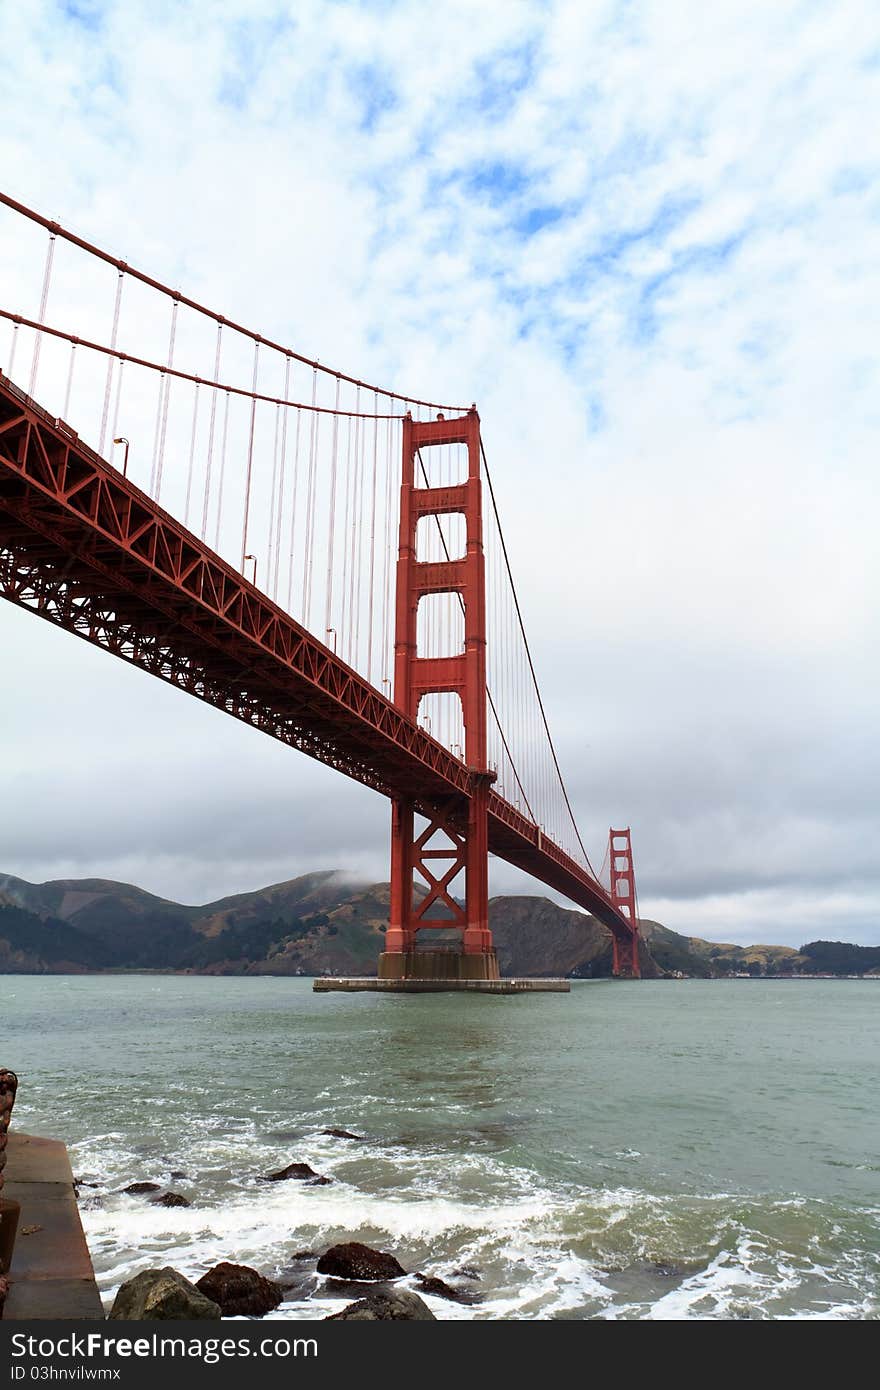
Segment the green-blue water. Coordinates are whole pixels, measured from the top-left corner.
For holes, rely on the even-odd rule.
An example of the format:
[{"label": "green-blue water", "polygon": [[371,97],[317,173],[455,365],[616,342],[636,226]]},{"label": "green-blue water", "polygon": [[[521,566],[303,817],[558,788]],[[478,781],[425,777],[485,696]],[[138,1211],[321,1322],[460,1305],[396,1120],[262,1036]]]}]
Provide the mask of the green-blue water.
[{"label": "green-blue water", "polygon": [[[194,1278],[220,1258],[253,1264],[266,1273],[311,1270],[313,1261],[291,1266],[291,1255],[351,1237],[394,1251],[406,1268],[448,1277],[462,1265],[477,1268],[483,1302],[471,1308],[429,1299],[439,1317],[540,1318],[878,1317],[880,1300],[880,981],[575,983],[570,994],[520,997],[313,995],[309,980],[107,976],[0,978],[3,1062],[21,1073],[17,1125],[66,1140],[77,1175],[100,1185],[82,1189],[82,1213],[101,1287],[109,1296],[124,1278],[155,1263],[171,1263]],[[301,1160],[334,1179],[328,1186],[257,1183],[259,1174]],[[118,1189],[151,1178],[191,1198],[190,1209],[164,1209]],[[316,1317],[338,1307],[319,1286],[292,1293],[277,1316]],[[342,1126],[367,1137],[362,1145],[320,1135],[326,1126]]]}]

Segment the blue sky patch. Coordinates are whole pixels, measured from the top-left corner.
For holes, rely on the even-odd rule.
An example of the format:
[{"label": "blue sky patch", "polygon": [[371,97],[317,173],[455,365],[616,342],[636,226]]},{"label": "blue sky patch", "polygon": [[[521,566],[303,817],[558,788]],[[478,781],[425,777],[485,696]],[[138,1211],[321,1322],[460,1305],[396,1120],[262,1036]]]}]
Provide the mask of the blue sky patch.
[{"label": "blue sky patch", "polygon": [[465,190],[486,197],[493,206],[497,206],[523,194],[530,187],[530,177],[527,171],[511,164],[500,162],[474,165],[464,178]]},{"label": "blue sky patch", "polygon": [[101,0],[60,0],[60,9],[65,18],[78,24],[91,31],[98,31],[102,25],[104,17],[104,5]]},{"label": "blue sky patch", "polygon": [[514,220],[514,228],[520,235],[528,237],[534,235],[546,226],[554,224],[564,216],[564,211],[561,207],[551,206],[536,206],[529,209]]},{"label": "blue sky patch", "polygon": [[279,39],[297,26],[287,13],[279,12],[274,16],[256,21],[242,21],[228,25],[225,49],[228,60],[218,87],[218,101],[240,111],[246,108],[251,92],[258,82],[263,69],[270,63]]},{"label": "blue sky patch", "polygon": [[473,68],[474,88],[472,103],[484,116],[500,118],[507,114],[519,94],[532,83],[535,75],[537,50],[537,42],[531,41],[517,47],[499,50],[486,59],[476,61]]},{"label": "blue sky patch", "polygon": [[397,92],[387,71],[377,64],[367,64],[348,68],[349,82],[360,102],[362,111],[360,126],[361,130],[368,133],[372,132],[381,118],[398,105]]}]

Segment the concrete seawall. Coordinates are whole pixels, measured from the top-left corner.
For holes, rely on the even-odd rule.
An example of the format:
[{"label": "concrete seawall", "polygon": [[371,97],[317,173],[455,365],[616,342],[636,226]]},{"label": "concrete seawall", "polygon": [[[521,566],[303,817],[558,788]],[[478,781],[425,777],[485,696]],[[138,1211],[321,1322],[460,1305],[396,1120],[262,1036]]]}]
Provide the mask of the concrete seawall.
[{"label": "concrete seawall", "polygon": [[3,1195],[20,1203],[21,1211],[9,1279],[10,1287],[2,1315],[4,1322],[13,1321],[58,1319],[103,1320],[104,1314],[78,1209],[71,1168],[64,1143],[10,1131]]}]

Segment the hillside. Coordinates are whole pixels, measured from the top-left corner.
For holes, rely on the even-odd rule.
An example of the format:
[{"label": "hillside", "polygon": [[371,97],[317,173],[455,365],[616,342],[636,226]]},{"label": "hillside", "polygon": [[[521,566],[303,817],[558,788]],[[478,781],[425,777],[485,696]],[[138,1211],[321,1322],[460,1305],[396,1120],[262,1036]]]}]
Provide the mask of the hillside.
[{"label": "hillside", "polygon": [[[113,880],[60,880],[35,885],[9,875],[0,875],[0,973],[80,973],[107,970],[168,970],[198,973],[298,975],[374,973],[389,910],[388,884],[360,885],[343,872],[323,871],[200,906],[185,906]],[[607,930],[591,916],[560,907],[543,897],[509,896],[491,900],[490,919],[504,975],[605,977],[611,974],[611,938]],[[776,946],[740,946],[681,936],[657,922],[642,920],[642,972],[646,978],[678,973],[706,979],[734,975],[849,974],[880,973],[880,949],[825,942],[810,943],[799,950]]]},{"label": "hillside", "polygon": [[[322,872],[196,907],[177,904],[130,885],[106,880],[62,880],[36,885],[8,875],[0,876],[0,971],[55,972],[132,969],[180,970],[224,974],[374,974],[388,915],[389,885],[362,885],[342,873]],[[593,918],[538,897],[500,897],[490,903],[491,921],[504,974],[607,976],[611,971],[611,935]],[[642,952],[644,974],[661,974],[648,952]]]},{"label": "hillside", "polygon": [[[339,873],[316,873],[254,892],[229,897],[198,907],[186,906],[154,896],[132,885],[106,880],[61,880],[35,885],[8,875],[0,875],[0,969],[59,969],[58,962],[74,959],[84,968],[208,970],[258,962],[285,940],[319,936],[325,908],[335,909],[352,895],[352,881]],[[29,938],[26,919],[4,913],[4,902],[43,926]],[[75,953],[85,937],[91,946],[82,957]],[[94,952],[100,952],[100,965],[95,961]],[[4,963],[14,958],[15,966]]]},{"label": "hillside", "polygon": [[733,944],[714,942],[695,937],[684,937],[657,923],[642,921],[641,930],[654,956],[667,972],[680,971],[684,974],[700,978],[713,978],[731,974],[776,975],[802,971],[808,960],[792,947],[769,945],[738,946]]},{"label": "hillside", "polygon": [[683,937],[657,923],[641,920],[640,928],[655,961],[665,972],[699,978],[722,978],[735,975],[749,975],[756,978],[818,975],[880,975],[880,947],[868,947],[839,942],[818,941],[805,944],[798,949],[783,946],[757,944],[745,946],[710,941],[695,937]]}]

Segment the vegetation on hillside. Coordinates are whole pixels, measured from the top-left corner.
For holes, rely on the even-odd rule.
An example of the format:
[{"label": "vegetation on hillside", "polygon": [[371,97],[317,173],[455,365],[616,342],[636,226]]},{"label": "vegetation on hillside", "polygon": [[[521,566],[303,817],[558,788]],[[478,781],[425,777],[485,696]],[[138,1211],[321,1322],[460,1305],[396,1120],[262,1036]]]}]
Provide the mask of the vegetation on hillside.
[{"label": "vegetation on hillside", "polygon": [[[64,880],[37,886],[0,874],[0,973],[94,971],[111,969],[191,971],[201,973],[302,975],[375,973],[389,911],[388,884],[355,887],[342,873],[320,872],[199,907],[179,905],[129,885],[102,880]],[[742,946],[682,936],[655,922],[642,920],[644,976],[675,975],[703,978],[880,973],[880,947],[862,947],[839,942],[817,941],[799,948],[766,945]],[[492,899],[489,915],[504,975],[595,977],[611,975],[611,934],[593,918],[539,897],[516,896]]]},{"label": "vegetation on hillside", "polygon": [[817,941],[802,946],[799,953],[804,962],[800,968],[805,973],[827,973],[841,975],[860,975],[869,972],[880,972],[880,947],[869,947],[840,942]]}]

